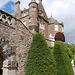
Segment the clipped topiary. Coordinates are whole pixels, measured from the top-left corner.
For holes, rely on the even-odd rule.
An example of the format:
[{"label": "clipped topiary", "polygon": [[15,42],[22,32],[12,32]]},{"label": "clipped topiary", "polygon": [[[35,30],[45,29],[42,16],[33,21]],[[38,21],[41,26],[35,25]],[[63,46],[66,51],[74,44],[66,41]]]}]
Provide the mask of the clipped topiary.
[{"label": "clipped topiary", "polygon": [[57,75],[74,75],[73,69],[71,63],[71,62],[66,52],[65,51],[65,47],[64,46],[65,44],[63,42],[57,41],[55,43],[54,49],[54,53],[53,53],[55,61],[56,61],[56,66],[58,70],[57,73]]},{"label": "clipped topiary", "polygon": [[43,35],[39,33],[38,33],[33,36],[33,40],[31,44],[31,46],[28,53],[28,56],[25,68],[25,75],[58,75],[56,73],[56,69],[54,61],[52,57],[48,46]]}]

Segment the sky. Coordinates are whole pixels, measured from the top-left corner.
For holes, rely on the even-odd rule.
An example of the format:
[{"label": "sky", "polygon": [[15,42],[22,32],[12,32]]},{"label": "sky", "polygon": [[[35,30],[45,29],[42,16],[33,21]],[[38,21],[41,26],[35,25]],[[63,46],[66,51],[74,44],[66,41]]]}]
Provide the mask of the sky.
[{"label": "sky", "polygon": [[[53,18],[59,21],[59,22],[63,22],[64,24],[64,32],[66,40],[66,42],[69,42],[74,44],[75,46],[75,32],[74,34],[75,30],[75,0],[42,0],[42,3],[46,12],[48,17],[52,16],[51,15],[51,12],[53,17]],[[0,9],[7,12],[11,14],[14,12],[15,6],[15,2],[18,0],[0,0]],[[21,4],[20,5],[20,9],[23,10],[24,8],[28,8],[29,7],[28,4],[29,4],[31,0],[20,0]],[[37,4],[39,0],[36,0]]]}]

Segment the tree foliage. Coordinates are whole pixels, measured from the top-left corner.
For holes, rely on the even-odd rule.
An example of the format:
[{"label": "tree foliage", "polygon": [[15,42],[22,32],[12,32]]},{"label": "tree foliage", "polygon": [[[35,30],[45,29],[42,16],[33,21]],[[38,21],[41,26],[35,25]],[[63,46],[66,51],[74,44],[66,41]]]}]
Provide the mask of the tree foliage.
[{"label": "tree foliage", "polygon": [[28,56],[25,68],[25,75],[57,75],[56,72],[57,71],[55,66],[55,62],[53,58],[49,48],[47,44],[43,35],[39,33],[37,35],[36,33],[33,37],[33,40],[31,44],[31,46],[28,53]]},{"label": "tree foliage", "polygon": [[74,59],[74,56],[72,52],[69,47],[66,46],[68,45],[64,44],[65,50],[67,54],[70,59],[70,60]]},{"label": "tree foliage", "polygon": [[75,47],[73,45],[67,44],[65,45],[69,48],[73,55],[75,55]]},{"label": "tree foliage", "polygon": [[[70,46],[70,44],[66,44],[67,48],[69,48],[71,50],[69,51],[71,55],[72,55],[71,58],[72,59],[74,59],[74,66],[75,64],[75,48],[72,43]],[[72,52],[70,52],[70,51],[71,51]]]},{"label": "tree foliage", "polygon": [[65,44],[63,42],[57,41],[55,43],[54,49],[54,53],[53,53],[55,61],[56,61],[56,66],[58,70],[57,73],[57,75],[74,75],[73,70],[70,59],[69,58],[66,52],[65,51],[65,46],[64,48]]}]

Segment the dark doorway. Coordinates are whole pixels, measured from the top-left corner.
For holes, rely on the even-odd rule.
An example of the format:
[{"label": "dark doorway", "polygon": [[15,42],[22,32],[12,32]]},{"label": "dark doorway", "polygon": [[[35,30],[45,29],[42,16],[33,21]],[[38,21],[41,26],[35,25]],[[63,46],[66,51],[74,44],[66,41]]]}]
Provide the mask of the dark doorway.
[{"label": "dark doorway", "polygon": [[0,75],[4,74],[3,73],[3,70],[1,68],[0,70]]}]

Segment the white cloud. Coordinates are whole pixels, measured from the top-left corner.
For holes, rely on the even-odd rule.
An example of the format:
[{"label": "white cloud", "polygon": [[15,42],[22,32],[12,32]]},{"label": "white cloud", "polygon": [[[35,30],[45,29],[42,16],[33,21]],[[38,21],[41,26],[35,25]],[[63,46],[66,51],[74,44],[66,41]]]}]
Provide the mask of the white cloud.
[{"label": "white cloud", "polygon": [[[75,28],[75,0],[43,0],[43,5],[45,9],[48,16],[49,18],[51,15],[51,11],[53,16],[53,17],[59,21],[59,22],[63,21],[64,25],[64,30],[66,38],[66,42],[67,41],[73,42],[75,39],[75,34],[74,36]],[[26,8],[30,7],[27,5],[29,4],[31,0],[20,0],[21,4],[21,7],[20,7],[22,11],[25,7]],[[0,0],[0,8],[4,6],[6,3],[10,1],[10,0]],[[14,2],[18,0],[11,0],[12,1]],[[39,1],[37,0],[36,0],[37,2]]]}]

